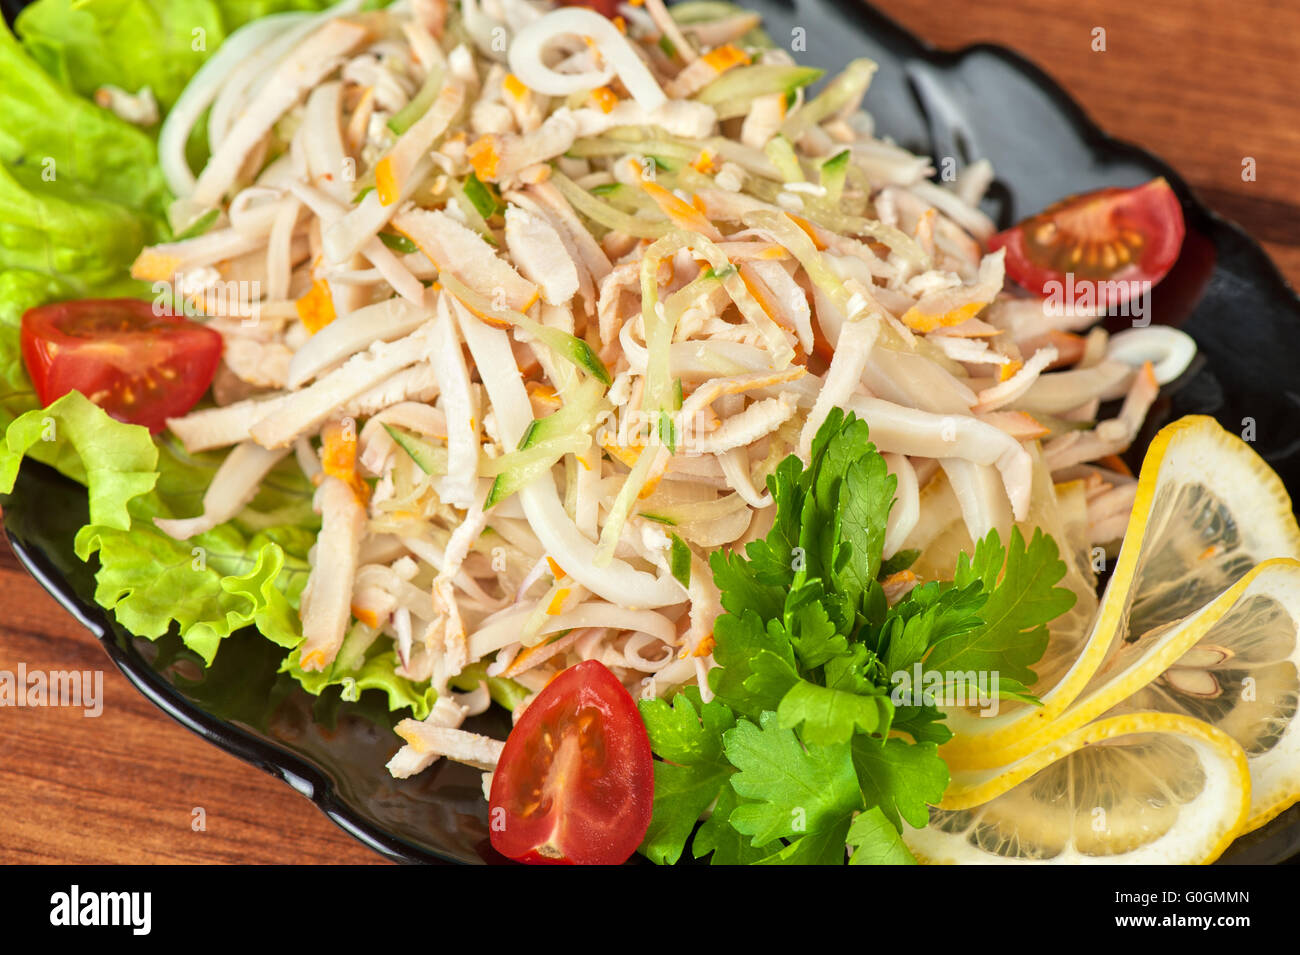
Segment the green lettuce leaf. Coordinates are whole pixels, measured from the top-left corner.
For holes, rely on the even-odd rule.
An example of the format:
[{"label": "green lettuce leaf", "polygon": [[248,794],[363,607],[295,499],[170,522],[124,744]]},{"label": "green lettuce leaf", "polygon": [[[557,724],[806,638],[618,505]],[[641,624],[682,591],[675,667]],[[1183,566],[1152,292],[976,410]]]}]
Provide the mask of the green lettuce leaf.
[{"label": "green lettuce leaf", "polygon": [[[166,198],[153,137],[82,97],[65,82],[43,70],[29,43],[24,49],[6,27],[0,30],[0,162],[10,168],[26,167],[36,175],[54,176],[53,182],[71,183],[102,200],[161,216]],[[147,60],[147,37],[141,36],[124,48],[123,54]],[[50,10],[50,0],[41,0],[26,9],[23,17],[42,16]],[[81,77],[97,86],[93,67]],[[11,209],[5,209],[0,221],[8,222]],[[67,0],[57,0],[55,6],[68,6]]]},{"label": "green lettuce leaf", "polygon": [[133,93],[148,85],[164,110],[171,107],[193,74],[231,32],[253,19],[273,13],[292,10],[319,10],[331,5],[325,0],[39,0],[20,13],[15,29],[41,66],[52,76],[87,98],[101,85],[112,84]]},{"label": "green lettuce leaf", "polygon": [[0,493],[12,490],[22,458],[29,454],[88,487],[90,523],[110,529],[130,530],[131,522],[128,503],[153,489],[157,481],[158,450],[144,427],[119,423],[79,393],[73,391],[44,408],[30,411],[18,418],[6,431],[4,447],[0,449]]},{"label": "green lettuce leaf", "polygon": [[[169,199],[157,162],[155,134],[126,123],[87,98],[106,83],[134,92],[148,85],[165,110],[229,33],[253,19],[279,11],[324,9],[330,0],[38,0],[19,16],[16,36],[0,26],[0,430],[0,493],[11,490],[23,457],[38,459],[87,486],[91,518],[74,539],[79,558],[98,558],[95,599],[133,633],[153,639],[175,627],[188,647],[210,665],[223,639],[239,628],[255,625],[270,641],[290,651],[302,640],[297,605],[310,569],[306,557],[320,524],[311,507],[311,487],[290,458],[268,474],[254,500],[232,521],[187,541],[175,541],[157,528],[152,519],[195,516],[224,453],[189,455],[170,438],[152,440],[145,429],[117,422],[76,392],[40,409],[20,354],[22,313],[46,302],[88,297],[151,296],[150,286],[129,279],[129,266],[142,246],[170,237],[164,215]],[[395,675],[393,654],[369,646],[336,672],[304,674],[292,652],[282,666],[311,692],[342,684],[346,696],[371,688],[386,691],[391,708],[410,708],[423,719],[435,699],[434,691]],[[495,698],[516,699],[523,690],[510,681],[488,680]]]},{"label": "green lettuce leaf", "polygon": [[281,672],[287,672],[310,693],[319,696],[326,687],[343,686],[343,699],[355,701],[361,692],[370,688],[386,692],[390,711],[410,708],[415,719],[422,720],[427,717],[437,699],[437,692],[428,682],[419,687],[412,681],[393,672],[400,664],[395,651],[373,646],[359,668],[347,669],[332,665],[324,671],[303,671],[299,665],[299,650],[292,651],[281,666]]},{"label": "green lettuce leaf", "polygon": [[[73,546],[82,560],[99,555],[95,599],[134,634],[156,639],[176,625],[185,644],[210,664],[222,639],[243,626],[256,625],[268,639],[290,649],[301,641],[301,632],[295,608],[309,571],[306,555],[315,537],[309,482],[286,468],[273,471],[262,491],[237,519],[184,542],[171,539],[154,525],[151,518],[187,516],[200,511],[202,494],[220,461],[220,455],[187,457],[153,441],[143,427],[120,423],[75,391],[44,408],[25,412],[8,427],[0,454],[0,494],[11,490],[23,457],[35,457],[87,486],[91,521],[79,531]],[[292,522],[256,529],[268,512],[291,517]]]}]

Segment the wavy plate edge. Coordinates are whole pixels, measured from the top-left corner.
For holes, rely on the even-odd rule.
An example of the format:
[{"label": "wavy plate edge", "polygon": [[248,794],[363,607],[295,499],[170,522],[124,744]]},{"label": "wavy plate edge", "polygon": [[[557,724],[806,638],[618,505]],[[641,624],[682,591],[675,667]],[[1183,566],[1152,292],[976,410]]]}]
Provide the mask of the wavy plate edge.
[{"label": "wavy plate edge", "polygon": [[[299,756],[266,741],[184,699],[131,648],[121,647],[114,635],[114,624],[102,608],[82,602],[44,553],[7,534],[10,545],[21,564],[58,604],[96,637],[115,666],[143,696],[178,723],[237,758],[281,780],[306,797],[345,833],[392,861],[404,863],[459,863],[463,860],[420,848],[367,821],[340,796],[337,786],[326,771]],[[1300,316],[1300,297],[1261,244],[1236,222],[1214,211],[1172,166],[1148,149],[1110,134],[1042,67],[1012,48],[984,41],[952,49],[939,48],[910,30],[873,5],[845,0],[814,0],[844,12],[874,36],[910,48],[904,59],[920,60],[939,67],[952,66],[974,56],[989,55],[1047,94],[1089,147],[1108,156],[1135,159],[1158,170],[1171,183],[1186,209],[1192,210],[1212,230],[1202,230],[1218,249],[1224,236],[1245,249],[1274,286],[1267,291],[1287,301],[1293,312]],[[1,0],[6,21],[10,26],[25,4],[20,0]],[[1257,840],[1243,853],[1248,856],[1259,844]],[[1295,815],[1294,807],[1278,819]]]}]

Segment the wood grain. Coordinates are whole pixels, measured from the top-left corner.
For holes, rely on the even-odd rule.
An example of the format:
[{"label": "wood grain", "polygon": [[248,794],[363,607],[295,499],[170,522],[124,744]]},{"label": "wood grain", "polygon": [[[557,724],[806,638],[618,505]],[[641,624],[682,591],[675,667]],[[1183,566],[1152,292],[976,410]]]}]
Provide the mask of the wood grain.
[{"label": "wood grain", "polygon": [[[1241,225],[1263,245],[1294,288],[1300,280],[1300,7],[1277,0],[1232,5],[1221,0],[1151,0],[1138,4],[1104,0],[1075,3],[1058,0],[999,0],[982,4],[947,1],[878,0],[876,7],[939,48],[957,48],[984,40],[1009,46],[1037,64],[1059,82],[1106,132],[1145,147],[1170,163],[1213,210]],[[1093,51],[1093,30],[1105,29],[1105,52]],[[1254,159],[1255,181],[1243,181],[1243,160]]]},{"label": "wood grain", "polygon": [[[24,571],[5,542],[0,560],[0,669],[15,673],[21,661],[30,670],[97,670],[103,672],[103,711],[99,717],[86,717],[79,708],[0,708],[0,863],[370,863],[384,860],[343,833],[302,796],[272,777],[237,760],[166,717],[140,695],[113,666],[96,641]],[[194,831],[195,808],[202,808],[205,830]]]},{"label": "wood grain", "polygon": [[[4,544],[0,565],[0,668],[103,669],[105,702],[103,716],[91,719],[72,709],[0,710],[0,862],[284,863],[381,861],[338,829],[289,787],[232,757],[175,724],[142,699],[112,667],[95,642],[23,571]],[[1018,49],[1058,79],[1108,132],[1146,147],[1169,161],[1211,206],[1261,239],[1290,282],[1300,284],[1300,124],[1297,120],[1296,83],[1300,61],[1300,8],[1274,1],[1232,5],[1212,0],[1147,0],[1139,6],[1117,0],[995,0],[977,5],[963,0],[881,0],[878,6],[915,32],[943,48],[990,40]],[[206,810],[206,832],[190,829],[195,806]],[[1106,52],[1092,51],[1092,30],[1106,29]],[[1256,159],[1256,181],[1242,181],[1243,158]]]}]

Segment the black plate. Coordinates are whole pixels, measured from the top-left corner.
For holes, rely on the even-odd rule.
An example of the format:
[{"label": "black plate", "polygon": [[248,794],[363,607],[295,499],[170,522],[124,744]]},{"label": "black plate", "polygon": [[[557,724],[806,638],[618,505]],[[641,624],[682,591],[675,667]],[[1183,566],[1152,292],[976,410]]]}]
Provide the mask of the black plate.
[{"label": "black plate", "polygon": [[[984,44],[953,52],[936,51],[870,7],[831,0],[751,0],[744,5],[763,13],[767,30],[779,45],[803,36],[799,60],[836,71],[853,57],[868,56],[881,64],[865,103],[881,131],[915,152],[964,162],[990,158],[999,176],[984,207],[1005,226],[1065,195],[1109,185],[1134,185],[1163,174],[1181,198],[1189,232],[1181,259],[1153,296],[1154,320],[1180,326],[1197,340],[1202,355],[1152,410],[1136,453],[1162,424],[1186,414],[1211,414],[1233,433],[1254,426],[1254,446],[1291,486],[1300,487],[1300,390],[1291,384],[1300,365],[1300,303],[1261,248],[1238,228],[1210,212],[1172,169],[1151,154],[1105,135],[1046,74],[1012,51]],[[369,697],[356,704],[340,702],[336,693],[315,700],[275,673],[280,651],[251,630],[225,640],[214,666],[205,673],[173,634],[154,643],[130,635],[93,602],[93,567],[80,562],[71,551],[74,534],[86,519],[85,491],[48,468],[29,462],[3,505],[6,530],[19,558],[48,591],[95,634],[127,678],[165,712],[222,748],[288,782],[355,837],[399,862],[499,862],[486,840],[486,813],[477,772],[447,762],[403,783],[390,779],[383,765],[397,747],[389,715]],[[1259,863],[1290,860],[1300,852],[1300,806],[1232,846],[1224,862]],[[502,715],[479,718],[483,730],[503,734],[509,722]],[[20,3],[2,0],[7,18]]]}]

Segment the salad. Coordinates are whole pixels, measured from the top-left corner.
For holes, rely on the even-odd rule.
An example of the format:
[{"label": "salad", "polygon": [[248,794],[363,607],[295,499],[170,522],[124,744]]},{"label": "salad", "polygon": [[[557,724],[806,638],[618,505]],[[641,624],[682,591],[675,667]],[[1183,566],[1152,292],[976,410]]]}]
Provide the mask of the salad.
[{"label": "salad", "polygon": [[[1148,293],[1176,261],[1184,233],[1179,201],[1165,181],[1072,197],[1001,233],[978,206],[995,173],[983,160],[948,175],[879,134],[863,105],[876,64],[858,59],[834,76],[796,61],[748,10],[712,0],[559,6],[526,0],[285,3],[77,4],[38,0],[0,47],[6,81],[5,120],[0,299],[6,324],[4,486],[25,454],[53,464],[88,485],[91,521],[76,537],[79,556],[99,555],[97,600],[146,638],[173,628],[208,663],[232,631],[251,624],[284,649],[283,668],[311,692],[386,692],[401,743],[387,768],[404,779],[450,759],[482,769],[493,846],[520,861],[619,863],[638,850],[657,863],[708,855],[716,862],[895,862],[973,852],[995,860],[1073,859],[1085,841],[1033,847],[1009,808],[1073,760],[1131,747],[1200,782],[1177,819],[1146,840],[1117,835],[1092,857],[1206,858],[1294,796],[1293,777],[1272,781],[1268,806],[1253,806],[1243,740],[1205,714],[1151,700],[1134,716],[1114,709],[1167,676],[1198,700],[1208,691],[1185,660],[1280,559],[1300,557],[1288,501],[1275,536],[1230,538],[1183,493],[1178,449],[1222,440],[1208,421],[1169,434],[1138,479],[1124,461],[1160,391],[1196,357],[1188,335],[1149,323]],[[1268,475],[1243,463],[1212,502],[1277,500]],[[133,19],[158,21],[157,56],[103,56]],[[477,734],[465,722],[495,704],[513,711],[507,740]],[[1201,562],[1188,572],[1171,540],[1190,508]],[[1197,600],[1154,609],[1191,573]],[[1105,313],[1131,316],[1133,328],[1111,335],[1097,324]],[[1249,450],[1226,444],[1207,461],[1244,461]],[[1291,752],[1285,730],[1260,752]]]}]

